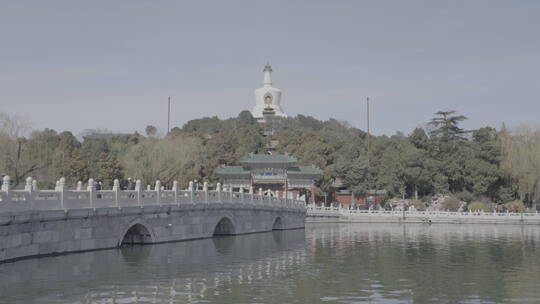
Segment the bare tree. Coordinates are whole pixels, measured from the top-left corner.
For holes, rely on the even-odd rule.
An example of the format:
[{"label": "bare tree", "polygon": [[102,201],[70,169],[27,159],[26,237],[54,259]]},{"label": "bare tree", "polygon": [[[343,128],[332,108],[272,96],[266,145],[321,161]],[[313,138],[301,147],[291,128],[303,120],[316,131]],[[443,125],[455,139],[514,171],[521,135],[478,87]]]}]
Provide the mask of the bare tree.
[{"label": "bare tree", "polygon": [[141,180],[146,183],[151,183],[158,179],[164,184],[169,185],[176,179],[182,184],[186,184],[191,179],[196,178],[199,172],[203,162],[203,149],[201,141],[197,138],[191,137],[171,136],[163,139],[150,137],[145,139],[133,146],[124,154],[120,158],[128,176]]},{"label": "bare tree", "polygon": [[15,187],[27,176],[31,174],[42,167],[39,162],[32,159],[32,154],[28,144],[28,140],[24,137],[30,129],[30,124],[25,118],[19,115],[10,115],[6,113],[0,112],[0,172],[11,176]]}]

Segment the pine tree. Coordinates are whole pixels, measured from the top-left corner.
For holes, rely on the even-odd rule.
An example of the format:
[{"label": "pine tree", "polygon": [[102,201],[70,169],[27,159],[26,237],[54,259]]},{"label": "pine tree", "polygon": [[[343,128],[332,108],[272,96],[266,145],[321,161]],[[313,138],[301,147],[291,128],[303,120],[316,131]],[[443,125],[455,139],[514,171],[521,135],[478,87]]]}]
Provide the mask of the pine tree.
[{"label": "pine tree", "polygon": [[434,137],[441,138],[444,142],[452,139],[464,139],[466,131],[458,126],[460,122],[469,119],[465,116],[461,115],[453,115],[457,111],[440,111],[434,114],[440,116],[433,118],[429,124],[435,128],[431,132],[431,136]]},{"label": "pine tree", "polygon": [[114,179],[119,179],[120,181],[123,177],[123,171],[117,158],[115,153],[107,152],[102,152],[99,159],[98,164],[98,181],[102,182],[105,189],[109,189],[112,187]]}]

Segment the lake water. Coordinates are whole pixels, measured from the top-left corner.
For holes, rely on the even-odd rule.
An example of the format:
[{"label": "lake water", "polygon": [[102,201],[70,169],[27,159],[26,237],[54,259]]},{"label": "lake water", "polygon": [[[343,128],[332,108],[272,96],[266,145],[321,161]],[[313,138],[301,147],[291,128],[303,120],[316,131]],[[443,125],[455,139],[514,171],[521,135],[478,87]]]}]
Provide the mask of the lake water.
[{"label": "lake water", "polygon": [[308,224],[305,230],[295,230],[116,249],[25,260],[0,265],[0,303],[540,303],[540,226],[391,224]]}]

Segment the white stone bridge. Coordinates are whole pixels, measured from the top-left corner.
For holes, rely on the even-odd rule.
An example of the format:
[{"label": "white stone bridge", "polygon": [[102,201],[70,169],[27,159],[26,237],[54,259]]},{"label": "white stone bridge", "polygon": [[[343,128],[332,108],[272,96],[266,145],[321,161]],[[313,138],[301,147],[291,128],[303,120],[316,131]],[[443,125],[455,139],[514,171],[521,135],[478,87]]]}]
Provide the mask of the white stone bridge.
[{"label": "white stone bridge", "polygon": [[289,229],[303,228],[306,211],[305,202],[296,198],[288,199],[286,193],[274,197],[262,195],[262,188],[255,195],[252,188],[245,192],[223,191],[218,183],[216,190],[208,190],[206,183],[201,191],[194,191],[191,182],[188,190],[180,190],[176,181],[171,190],[165,190],[157,180],[154,189],[142,189],[139,180],[134,190],[121,190],[116,179],[112,190],[96,190],[93,179],[89,180],[85,190],[80,181],[75,190],[66,190],[64,178],[58,181],[55,190],[38,190],[36,182],[28,178],[24,190],[11,190],[9,177],[5,177],[0,193],[0,262],[27,257],[119,247],[125,244],[145,244],[206,238],[218,235],[230,235]]}]

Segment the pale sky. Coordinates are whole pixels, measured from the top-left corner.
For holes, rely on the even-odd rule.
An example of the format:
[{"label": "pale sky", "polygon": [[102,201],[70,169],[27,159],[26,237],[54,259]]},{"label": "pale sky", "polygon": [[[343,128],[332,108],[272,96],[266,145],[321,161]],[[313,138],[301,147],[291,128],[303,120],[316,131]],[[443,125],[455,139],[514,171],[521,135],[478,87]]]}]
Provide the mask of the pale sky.
[{"label": "pale sky", "polygon": [[499,127],[503,121],[510,127],[521,123],[538,124],[540,112],[540,1],[312,1],[180,1],[92,0],[41,1],[0,0],[0,111],[25,115],[39,129],[71,130],[76,134],[85,129],[103,128],[120,132],[133,132],[151,124],[163,130],[166,126],[167,97],[172,96],[172,126],[180,126],[189,120],[206,116],[231,117],[246,109],[251,110],[255,103],[253,91],[262,85],[264,64],[269,60],[272,65],[274,86],[283,90],[282,103],[285,113],[310,115],[320,119],[336,118],[365,129],[365,97],[371,97],[373,129],[375,134],[410,133],[413,128],[429,120],[434,112],[441,110],[455,110],[471,118],[464,127],[475,128],[487,125]]}]

